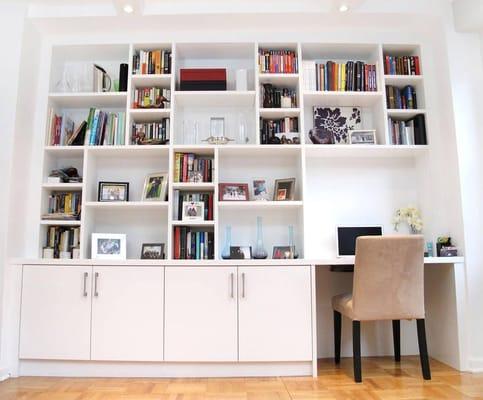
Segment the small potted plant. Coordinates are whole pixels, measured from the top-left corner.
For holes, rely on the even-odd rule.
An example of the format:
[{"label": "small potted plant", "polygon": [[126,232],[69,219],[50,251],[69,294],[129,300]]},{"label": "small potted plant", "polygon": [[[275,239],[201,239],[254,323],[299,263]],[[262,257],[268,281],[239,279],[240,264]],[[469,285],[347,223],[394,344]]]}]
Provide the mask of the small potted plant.
[{"label": "small potted plant", "polygon": [[423,228],[423,222],[420,213],[418,209],[414,207],[408,207],[404,208],[397,208],[393,221],[395,231],[398,231],[401,223],[407,223],[409,227],[411,233],[416,234],[421,232]]}]

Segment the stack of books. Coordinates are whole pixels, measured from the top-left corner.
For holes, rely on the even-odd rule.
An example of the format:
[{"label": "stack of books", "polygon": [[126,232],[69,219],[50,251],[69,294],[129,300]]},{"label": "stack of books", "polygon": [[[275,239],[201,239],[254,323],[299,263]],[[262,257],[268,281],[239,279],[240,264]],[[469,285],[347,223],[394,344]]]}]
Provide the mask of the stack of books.
[{"label": "stack of books", "polygon": [[152,87],[150,88],[136,88],[133,93],[132,106],[134,109],[143,108],[170,108],[171,89]]},{"label": "stack of books", "polygon": [[49,226],[47,230],[46,247],[54,249],[54,258],[59,258],[61,252],[72,252],[72,249],[79,248],[80,231],[80,227],[71,227],[53,226]]},{"label": "stack of books", "polygon": [[427,143],[425,119],[423,114],[420,114],[407,121],[395,120],[389,116],[388,120],[390,140],[390,144],[395,145],[426,145]]},{"label": "stack of books", "polygon": [[133,74],[171,74],[171,51],[165,50],[141,50],[133,56],[133,63],[132,67],[133,71]]},{"label": "stack of books", "polygon": [[295,51],[289,50],[281,50],[259,49],[259,73],[298,73],[298,61],[297,56]]},{"label": "stack of books", "polygon": [[329,61],[320,64],[313,61],[303,61],[303,76],[304,90],[311,91],[377,91],[377,80],[376,65],[372,64],[367,64],[361,61],[349,61],[345,63],[338,63],[333,61]]},{"label": "stack of books", "polygon": [[169,142],[170,136],[170,118],[163,118],[162,120],[157,122],[139,123],[133,123],[132,128],[132,136],[131,140],[132,144],[165,144]]},{"label": "stack of books", "polygon": [[384,61],[384,70],[386,75],[421,75],[419,56],[392,56],[386,55]]},{"label": "stack of books", "polygon": [[175,190],[173,194],[173,208],[174,214],[173,216],[174,220],[182,220],[182,212],[183,202],[204,202],[204,220],[213,220],[213,193],[192,193],[180,192],[179,190]]},{"label": "stack of books", "polygon": [[174,182],[189,182],[193,183],[200,182],[212,182],[213,159],[208,157],[201,157],[192,153],[175,153]]},{"label": "stack of books", "polygon": [[210,259],[214,258],[214,232],[198,231],[190,227],[178,227],[180,226],[174,228],[174,242],[173,255],[174,259],[192,259],[197,260]]},{"label": "stack of books", "polygon": [[387,109],[418,109],[417,102],[416,91],[413,86],[407,86],[402,89],[392,86],[386,86]]},{"label": "stack of books", "polygon": [[54,193],[49,196],[47,214],[42,215],[42,219],[51,220],[78,220],[80,217],[82,192],[70,192],[62,193],[58,193]]},{"label": "stack of books", "polygon": [[218,90],[223,91],[227,90],[227,71],[223,68],[182,68],[180,71],[180,91],[216,91]]},{"label": "stack of books", "polygon": [[125,112],[105,112],[96,108],[91,108],[88,117],[86,124],[87,124],[87,131],[86,133],[88,145],[124,145],[125,141]]}]

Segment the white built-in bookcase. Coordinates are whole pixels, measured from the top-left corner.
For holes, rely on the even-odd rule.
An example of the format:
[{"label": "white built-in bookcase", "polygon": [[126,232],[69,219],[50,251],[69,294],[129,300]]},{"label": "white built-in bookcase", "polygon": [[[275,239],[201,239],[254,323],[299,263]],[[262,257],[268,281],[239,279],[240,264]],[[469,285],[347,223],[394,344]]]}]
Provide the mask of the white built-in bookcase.
[{"label": "white built-in bookcase", "polygon": [[[139,259],[142,243],[165,242],[167,259],[172,259],[173,227],[183,222],[173,220],[172,194],[174,189],[214,191],[214,220],[200,223],[215,232],[215,258],[219,260],[227,225],[232,226],[232,245],[256,245],[256,216],[263,216],[264,244],[270,255],[273,245],[288,245],[288,225],[294,225],[295,243],[301,257],[315,257],[333,246],[333,232],[337,223],[364,222],[388,222],[388,209],[381,213],[380,221],[355,218],[359,214],[343,201],[348,198],[356,202],[358,194],[367,189],[358,187],[351,193],[351,185],[357,186],[356,172],[369,181],[373,171],[383,171],[381,179],[413,179],[412,183],[380,191],[389,198],[402,197],[403,202],[394,201],[387,207],[394,209],[413,199],[417,206],[422,183],[417,180],[418,170],[426,165],[416,161],[426,157],[431,145],[431,126],[426,118],[429,145],[417,146],[389,145],[387,117],[406,119],[425,112],[424,76],[384,76],[383,55],[421,55],[419,45],[293,43],[142,43],[130,44],[54,46],[52,51],[48,105],[58,113],[66,112],[77,124],[87,118],[89,107],[99,107],[105,110],[126,111],[125,146],[45,146],[42,179],[41,213],[46,213],[48,195],[53,191],[82,190],[82,216],[80,221],[40,221],[39,256],[44,244],[48,225],[80,225],[81,258],[91,258],[91,233],[127,233],[127,258]],[[304,92],[301,72],[303,59],[317,62],[359,60],[377,65],[378,92]],[[378,145],[312,145],[307,133],[313,126],[313,110],[314,106],[357,106],[362,108],[362,128],[376,130]],[[79,72],[97,62],[104,67],[113,79],[118,79],[120,62],[129,64],[128,91],[123,93],[59,92],[56,85],[63,77],[65,66],[70,63],[77,65]],[[296,177],[295,201],[277,202],[218,202],[218,183],[228,182],[249,183],[257,177],[267,178],[272,192],[275,179]],[[175,152],[190,152],[214,156],[214,180],[211,184],[173,183],[174,157]],[[227,68],[227,91],[201,92],[178,91],[180,67],[214,67]],[[301,145],[260,145],[259,117],[271,117],[299,116]],[[139,49],[170,49],[172,53],[172,73],[168,75],[132,75],[132,55]],[[258,68],[258,48],[271,49],[290,49],[297,51],[299,74],[260,74]],[[130,144],[131,124],[136,121],[155,121],[166,117],[171,119],[169,145],[137,146]],[[297,88],[299,107],[291,109],[264,109],[260,107],[259,84],[268,82],[284,87]],[[135,87],[160,86],[171,89],[171,108],[158,110],[131,109],[131,93]],[[386,83],[402,87],[409,84],[416,86],[420,110],[387,110],[385,92]],[[225,135],[238,140],[239,121],[244,120],[250,143],[242,144],[237,141],[227,145],[213,146],[200,141],[209,135],[209,119],[215,116],[225,117]],[[169,172],[168,202],[141,202],[145,176],[154,172]],[[130,182],[129,203],[97,203],[98,181]],[[47,184],[47,176],[53,168],[75,166],[83,177],[83,184]],[[199,122],[199,142],[187,144],[183,142],[183,121],[194,119]],[[314,214],[320,206],[323,215],[335,215],[321,231],[321,238],[314,238]],[[235,91],[235,73],[236,69],[246,69],[248,74],[248,91]],[[318,190],[321,184],[327,184],[325,195]],[[90,82],[80,82],[81,86],[88,87]]]}]

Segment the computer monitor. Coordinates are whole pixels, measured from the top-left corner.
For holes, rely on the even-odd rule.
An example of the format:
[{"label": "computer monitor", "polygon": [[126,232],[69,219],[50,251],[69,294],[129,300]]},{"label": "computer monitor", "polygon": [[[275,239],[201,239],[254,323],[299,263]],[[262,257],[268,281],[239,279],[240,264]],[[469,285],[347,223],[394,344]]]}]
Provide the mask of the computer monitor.
[{"label": "computer monitor", "polygon": [[339,257],[354,256],[355,254],[356,241],[357,237],[362,236],[379,236],[383,234],[382,226],[337,226],[337,256]]}]

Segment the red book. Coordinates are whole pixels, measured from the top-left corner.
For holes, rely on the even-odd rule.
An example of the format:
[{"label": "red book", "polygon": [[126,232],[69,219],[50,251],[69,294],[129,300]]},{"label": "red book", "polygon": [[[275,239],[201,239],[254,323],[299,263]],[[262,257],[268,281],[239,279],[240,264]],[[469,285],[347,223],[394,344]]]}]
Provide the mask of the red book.
[{"label": "red book", "polygon": [[386,75],[390,74],[390,58],[389,56],[385,56],[385,73]]},{"label": "red book", "polygon": [[174,237],[175,235],[174,244],[174,259],[179,259],[180,257],[180,227],[175,227],[175,231]]},{"label": "red book", "polygon": [[183,81],[226,81],[226,69],[218,68],[212,68],[208,69],[202,68],[192,68],[188,69],[180,69],[180,80]]},{"label": "red book", "polygon": [[420,69],[420,67],[419,56],[414,56],[415,65],[416,75],[420,75],[421,74]]},{"label": "red book", "polygon": [[213,193],[210,193],[208,196],[208,220],[213,220]]},{"label": "red book", "polygon": [[188,156],[187,154],[183,154],[182,161],[183,159],[182,170],[182,177],[181,181],[184,182],[188,182]]},{"label": "red book", "polygon": [[366,91],[370,90],[369,89],[368,84],[369,81],[368,66],[366,63],[364,66],[364,86],[363,90]]}]

